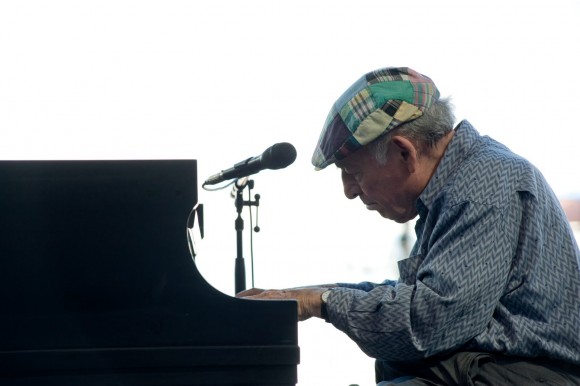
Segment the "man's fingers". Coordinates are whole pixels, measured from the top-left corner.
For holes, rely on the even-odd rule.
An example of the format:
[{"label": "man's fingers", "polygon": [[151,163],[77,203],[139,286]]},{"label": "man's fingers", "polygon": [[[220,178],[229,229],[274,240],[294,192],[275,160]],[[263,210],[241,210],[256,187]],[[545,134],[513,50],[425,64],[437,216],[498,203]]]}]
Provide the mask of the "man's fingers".
[{"label": "man's fingers", "polygon": [[239,292],[240,293],[236,294],[236,297],[243,297],[254,296],[264,292],[264,290],[259,288],[253,288],[251,289],[246,290]]}]

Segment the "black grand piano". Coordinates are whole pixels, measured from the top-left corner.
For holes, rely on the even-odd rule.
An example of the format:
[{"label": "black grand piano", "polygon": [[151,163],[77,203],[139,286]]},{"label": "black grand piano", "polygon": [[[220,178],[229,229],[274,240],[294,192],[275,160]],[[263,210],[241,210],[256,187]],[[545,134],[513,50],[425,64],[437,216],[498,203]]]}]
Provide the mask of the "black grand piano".
[{"label": "black grand piano", "polygon": [[154,161],[0,161],[0,385],[296,385],[298,357],[296,303],[289,301],[251,301],[224,295],[207,283],[196,268],[188,243],[188,220],[197,201],[196,160],[158,160]]}]

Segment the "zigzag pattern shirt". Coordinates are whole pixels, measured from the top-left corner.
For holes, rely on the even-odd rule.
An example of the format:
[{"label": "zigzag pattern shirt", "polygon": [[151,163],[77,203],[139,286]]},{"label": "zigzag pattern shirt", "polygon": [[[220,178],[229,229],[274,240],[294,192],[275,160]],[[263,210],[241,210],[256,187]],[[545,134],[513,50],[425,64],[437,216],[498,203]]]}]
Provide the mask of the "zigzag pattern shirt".
[{"label": "zigzag pattern shirt", "polygon": [[556,197],[539,171],[531,164],[491,138],[480,135],[466,120],[459,124],[434,175],[417,201],[419,216],[415,229],[417,240],[409,257],[399,263],[400,278],[396,281],[388,280],[382,283],[339,284],[328,298],[328,320],[354,340],[367,355],[387,361],[410,361],[459,350],[481,351],[513,356],[552,358],[572,363],[580,363],[580,253],[571,229]]}]

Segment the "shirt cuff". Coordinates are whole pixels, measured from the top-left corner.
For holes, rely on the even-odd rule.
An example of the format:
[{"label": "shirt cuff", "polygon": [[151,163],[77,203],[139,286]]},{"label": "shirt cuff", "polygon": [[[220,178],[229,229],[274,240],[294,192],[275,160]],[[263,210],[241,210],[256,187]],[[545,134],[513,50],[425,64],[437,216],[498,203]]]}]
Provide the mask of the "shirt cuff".
[{"label": "shirt cuff", "polygon": [[327,316],[326,321],[331,323],[336,327],[344,331],[348,328],[348,315],[350,311],[352,302],[355,296],[366,294],[365,291],[350,288],[340,287],[334,287],[328,297],[326,306]]}]

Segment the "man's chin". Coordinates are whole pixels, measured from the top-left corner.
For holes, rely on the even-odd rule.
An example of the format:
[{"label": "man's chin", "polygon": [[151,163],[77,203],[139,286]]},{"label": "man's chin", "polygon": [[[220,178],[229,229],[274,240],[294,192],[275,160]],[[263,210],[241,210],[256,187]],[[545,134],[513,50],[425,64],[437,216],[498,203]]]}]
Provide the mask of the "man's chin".
[{"label": "man's chin", "polygon": [[381,215],[382,217],[393,221],[399,223],[405,223],[413,219],[417,215],[412,215],[408,213],[392,213],[382,206],[376,203],[371,203],[365,205],[368,211],[375,211]]},{"label": "man's chin", "polygon": [[382,217],[393,221],[397,223],[403,224],[414,219],[417,215],[403,214],[397,214],[389,213],[384,210],[379,209],[375,209]]}]

